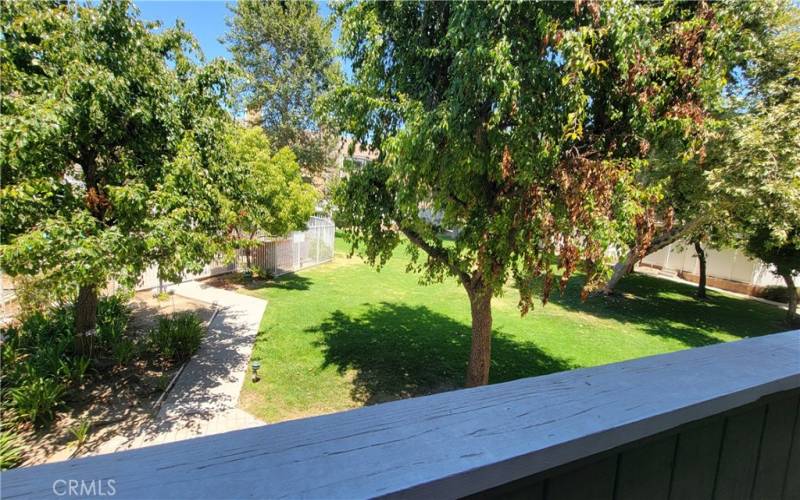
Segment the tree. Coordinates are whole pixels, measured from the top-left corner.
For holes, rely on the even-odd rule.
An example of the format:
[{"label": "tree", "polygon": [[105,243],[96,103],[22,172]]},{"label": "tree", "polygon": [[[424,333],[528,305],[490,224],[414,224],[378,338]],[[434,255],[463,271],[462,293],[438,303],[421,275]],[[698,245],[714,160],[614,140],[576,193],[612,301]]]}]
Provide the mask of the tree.
[{"label": "tree", "polygon": [[[633,270],[636,261],[679,241],[704,242],[717,249],[733,241],[732,226],[727,223],[726,214],[708,181],[714,170],[721,168],[718,150],[728,139],[722,132],[731,116],[726,95],[735,84],[738,69],[749,62],[769,41],[769,33],[775,28],[775,21],[786,7],[783,1],[759,2],[738,2],[729,5],[740,12],[727,11],[725,6],[716,6],[716,19],[708,20],[714,29],[702,30],[688,22],[685,33],[696,40],[696,46],[692,53],[694,61],[706,67],[685,91],[697,94],[693,116],[696,126],[690,141],[678,136],[667,138],[651,149],[648,172],[637,180],[647,185],[659,186],[662,196],[654,199],[653,209],[661,216],[652,238],[646,247],[638,247],[630,240],[611,277],[603,286],[603,293],[612,294],[619,281]],[[703,272],[705,266],[704,251],[696,247]],[[704,286],[699,286],[698,297],[705,298]],[[701,282],[706,278],[701,271]]]},{"label": "tree", "polygon": [[744,69],[741,86],[731,97],[730,107],[732,116],[725,131],[726,142],[720,144],[720,167],[709,175],[712,188],[735,228],[742,248],[751,255],[775,266],[776,271],[786,282],[789,293],[789,307],[787,319],[791,324],[797,322],[797,294],[794,278],[800,271],[800,10],[791,6],[780,16],[777,29],[773,31],[769,42]]},{"label": "tree", "polygon": [[[712,48],[704,49],[702,43],[708,33],[717,45],[739,35],[733,28],[737,13],[729,6],[711,7],[705,4],[574,3],[437,2],[351,3],[341,6],[343,51],[353,62],[353,80],[337,87],[326,102],[342,129],[381,152],[378,161],[352,171],[336,192],[337,215],[352,246],[374,264],[381,266],[399,243],[409,244],[414,268],[427,282],[453,275],[466,290],[472,311],[472,342],[466,381],[469,387],[488,383],[492,329],[491,300],[512,276],[519,291],[521,313],[527,313],[537,292],[545,304],[556,279],[562,288],[578,269],[587,273],[584,295],[605,280],[604,255],[608,247],[635,240],[637,248],[646,248],[654,232],[656,213],[650,206],[660,196],[658,187],[635,181],[648,173],[648,151],[667,140],[692,139],[700,116],[699,103],[706,93],[718,91],[716,71],[721,62]],[[442,228],[459,227],[459,235],[451,245],[438,237]],[[423,207],[442,215],[439,225],[421,216]]]},{"label": "tree", "polygon": [[225,195],[231,200],[235,214],[234,232],[239,245],[245,248],[248,268],[251,266],[250,248],[256,235],[260,232],[272,235],[283,235],[292,230],[303,228],[314,210],[315,194],[313,187],[303,181],[293,152],[286,146],[272,155],[269,142],[261,127],[247,128],[235,125],[228,134],[226,147],[229,178],[225,184],[229,188]]},{"label": "tree", "polygon": [[6,273],[37,276],[43,286],[76,297],[76,331],[79,335],[95,327],[97,295],[112,278],[123,284],[133,285],[146,267],[157,262],[162,278],[175,280],[185,269],[198,270],[226,244],[227,228],[233,220],[230,203],[221,191],[223,157],[217,146],[231,118],[223,106],[232,73],[230,67],[219,59],[201,67],[191,61],[202,58],[192,37],[179,26],[156,33],[157,24],[137,21],[135,8],[126,1],[107,1],[80,6],[72,2],[12,2],[4,5],[1,16],[3,36],[0,57],[3,79],[0,171],[2,175],[2,241],[0,264]]},{"label": "tree", "polygon": [[331,36],[332,24],[322,19],[318,12],[318,5],[311,0],[286,2],[277,0],[246,0],[230,5],[233,17],[228,19],[229,32],[225,38],[236,63],[245,70],[247,77],[245,89],[246,106],[266,132],[272,146],[276,148],[291,147],[305,171],[311,173],[319,171],[331,161],[331,153],[337,145],[335,137],[319,126],[315,117],[314,105],[318,97],[339,79],[339,67],[335,60]]}]

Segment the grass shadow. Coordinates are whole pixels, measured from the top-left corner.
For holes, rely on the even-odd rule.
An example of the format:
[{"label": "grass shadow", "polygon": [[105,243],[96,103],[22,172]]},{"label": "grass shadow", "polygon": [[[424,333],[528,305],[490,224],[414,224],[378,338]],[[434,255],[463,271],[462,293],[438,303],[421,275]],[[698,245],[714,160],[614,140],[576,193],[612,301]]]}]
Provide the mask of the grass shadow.
[{"label": "grass shadow", "polygon": [[[316,345],[324,354],[323,367],[334,366],[341,375],[353,377],[353,388],[351,397],[360,403],[371,404],[454,389],[463,386],[471,339],[470,327],[425,307],[383,302],[355,317],[336,310],[320,324],[305,331],[322,335]],[[495,331],[493,337],[491,379],[493,383],[556,372],[574,368],[567,362],[549,355],[532,343],[514,341],[499,331]]]},{"label": "grass shadow", "polygon": [[277,289],[297,291],[309,290],[314,281],[306,276],[293,273],[289,273],[270,280],[249,283],[248,290],[260,290]]},{"label": "grass shadow", "polygon": [[288,273],[273,279],[254,277],[251,281],[245,282],[242,273],[228,273],[203,280],[202,283],[211,286],[228,290],[235,290],[239,288],[243,288],[250,291],[276,289],[300,291],[309,290],[313,284],[313,280],[305,276],[299,275],[295,273]]},{"label": "grass shadow", "polygon": [[550,301],[570,311],[581,312],[598,317],[634,325],[647,334],[677,340],[690,348],[718,343],[721,339],[709,333],[721,333],[740,338],[764,335],[785,330],[789,327],[782,321],[783,311],[773,306],[708,290],[708,300],[696,300],[696,286],[639,274],[630,274],[619,283],[616,294],[612,296],[593,296],[584,301],[580,300],[580,290],[583,284],[583,277],[576,277],[570,280],[564,293],[554,292]]}]

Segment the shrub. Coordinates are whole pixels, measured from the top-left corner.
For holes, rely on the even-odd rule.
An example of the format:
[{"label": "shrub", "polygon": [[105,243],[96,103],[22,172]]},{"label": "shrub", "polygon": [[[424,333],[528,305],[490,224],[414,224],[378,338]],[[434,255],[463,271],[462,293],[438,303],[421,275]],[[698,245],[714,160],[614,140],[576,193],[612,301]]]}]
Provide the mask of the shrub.
[{"label": "shrub", "polygon": [[54,417],[56,408],[63,402],[62,397],[65,391],[65,386],[56,380],[39,377],[32,377],[25,380],[23,384],[10,390],[9,394],[13,405],[19,417],[38,425],[47,423]]},{"label": "shrub", "polygon": [[83,381],[90,365],[91,365],[91,359],[84,356],[65,360],[61,360],[61,367],[60,372],[65,380],[69,381],[73,386],[79,386]]},{"label": "shrub", "polygon": [[0,380],[5,388],[20,386],[26,379],[39,378],[59,379],[68,378],[71,372],[71,365],[64,363],[71,358],[73,348],[72,317],[67,308],[60,308],[48,314],[37,312],[31,314],[17,327],[12,327],[0,331],[3,337],[2,350],[3,369],[0,373]]},{"label": "shrub", "polygon": [[201,321],[196,314],[189,312],[175,314],[171,316],[159,318],[158,326],[150,332],[149,343],[152,349],[158,354],[174,361],[184,361],[191,357],[199,348],[204,332]]},{"label": "shrub", "polygon": [[763,298],[772,301],[784,303],[788,303],[789,294],[787,286],[768,286],[763,289],[758,295]]},{"label": "shrub", "polygon": [[128,364],[137,356],[137,346],[133,341],[127,338],[121,338],[112,346],[112,356],[117,365],[123,366]]},{"label": "shrub", "polygon": [[[18,417],[38,425],[46,423],[54,417],[56,408],[63,403],[63,396],[69,386],[78,387],[84,380],[92,362],[94,345],[87,355],[77,355],[75,347],[74,320],[74,308],[70,306],[60,306],[48,311],[31,310],[18,326],[0,330],[3,339],[1,344],[3,369],[0,373],[0,383],[3,387],[2,400],[4,407],[15,410]],[[130,311],[123,297],[113,296],[100,299],[98,303],[97,337],[99,346],[106,352],[110,352],[118,363],[128,364],[137,353],[135,344],[124,336],[130,315]]]},{"label": "shrub", "polygon": [[62,289],[53,286],[45,281],[41,275],[30,276],[21,274],[14,278],[15,292],[17,302],[20,308],[20,318],[24,319],[33,314],[37,313],[43,313],[53,308],[54,306],[61,307],[69,302],[69,293]]},{"label": "shrub", "polygon": [[73,312],[71,307],[60,307],[48,312],[35,311],[28,315],[19,326],[3,330],[2,355],[3,369],[0,373],[0,382],[4,389],[2,396],[4,405],[14,410],[18,418],[39,425],[46,423],[54,417],[56,408],[62,404],[68,382],[81,383],[90,364],[89,358],[74,357]]},{"label": "shrub", "polygon": [[98,338],[105,348],[113,352],[114,346],[121,340],[129,322],[130,314],[130,309],[125,298],[118,296],[105,297],[98,301],[97,312],[97,324],[96,329]]},{"label": "shrub", "polygon": [[7,429],[0,429],[0,470],[5,470],[16,466],[21,462],[23,454],[23,448],[16,433]]}]

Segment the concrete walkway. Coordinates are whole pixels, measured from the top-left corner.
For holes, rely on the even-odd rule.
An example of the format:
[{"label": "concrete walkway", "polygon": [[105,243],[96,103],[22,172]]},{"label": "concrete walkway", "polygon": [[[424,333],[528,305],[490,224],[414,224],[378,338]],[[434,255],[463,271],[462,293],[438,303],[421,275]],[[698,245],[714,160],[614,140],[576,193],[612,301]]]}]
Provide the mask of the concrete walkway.
[{"label": "concrete walkway", "polygon": [[265,424],[237,407],[241,387],[248,372],[248,363],[263,314],[267,303],[263,300],[196,282],[186,282],[170,288],[175,294],[194,300],[215,304],[219,309],[200,348],[187,364],[160,409],[154,421],[143,427],[133,436],[116,436],[98,447],[92,454],[100,454],[163,443],[256,426]]}]

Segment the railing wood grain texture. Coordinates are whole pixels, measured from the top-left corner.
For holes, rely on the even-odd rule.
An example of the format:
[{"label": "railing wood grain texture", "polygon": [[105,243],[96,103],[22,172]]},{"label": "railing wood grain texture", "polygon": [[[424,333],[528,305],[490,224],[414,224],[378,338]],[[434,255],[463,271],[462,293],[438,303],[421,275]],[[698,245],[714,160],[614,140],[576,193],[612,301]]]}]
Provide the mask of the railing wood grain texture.
[{"label": "railing wood grain texture", "polygon": [[[329,415],[293,421],[119,453],[8,471],[2,474],[2,498],[38,498],[52,496],[54,480],[94,480],[115,479],[116,498],[359,498],[379,496],[423,497],[458,497],[492,490],[587,459],[676,428],[753,404],[765,397],[800,388],[800,330],[488,386],[405,400]],[[647,458],[678,453],[677,444],[657,444],[665,449],[648,452]],[[698,445],[714,431],[701,430],[690,440]],[[604,474],[602,464],[589,471],[593,475]],[[626,460],[638,464],[644,459],[635,456]],[[615,483],[614,490],[626,487]]]}]

